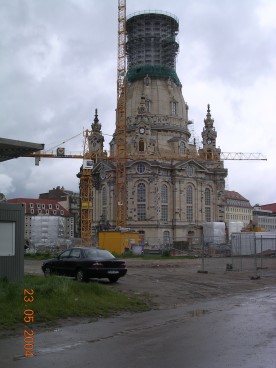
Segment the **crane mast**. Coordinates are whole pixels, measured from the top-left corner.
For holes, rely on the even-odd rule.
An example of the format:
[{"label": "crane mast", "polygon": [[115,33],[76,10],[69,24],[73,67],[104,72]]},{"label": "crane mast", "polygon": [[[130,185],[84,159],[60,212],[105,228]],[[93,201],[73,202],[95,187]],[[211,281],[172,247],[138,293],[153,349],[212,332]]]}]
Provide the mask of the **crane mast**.
[{"label": "crane mast", "polygon": [[93,217],[92,196],[92,182],[91,167],[89,168],[85,164],[87,159],[91,160],[91,156],[88,151],[88,137],[89,133],[87,129],[84,133],[84,149],[83,158],[84,158],[82,170],[80,178],[80,199],[81,203],[80,210],[80,224],[81,238],[81,242],[83,246],[92,246],[92,221]]},{"label": "crane mast", "polygon": [[126,0],[118,0],[118,49],[117,72],[117,97],[116,130],[115,134],[116,150],[116,204],[116,226],[126,226],[126,193],[127,189],[126,180],[126,82],[125,78],[126,74]]}]

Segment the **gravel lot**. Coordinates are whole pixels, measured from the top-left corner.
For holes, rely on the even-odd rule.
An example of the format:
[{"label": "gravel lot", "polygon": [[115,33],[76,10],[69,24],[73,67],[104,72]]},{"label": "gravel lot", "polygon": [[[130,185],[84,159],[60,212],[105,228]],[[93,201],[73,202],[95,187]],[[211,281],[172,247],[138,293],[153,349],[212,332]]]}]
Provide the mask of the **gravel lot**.
[{"label": "gravel lot", "polygon": [[[253,270],[240,272],[235,270],[231,271],[226,271],[226,264],[231,263],[231,258],[208,258],[204,259],[204,269],[209,273],[198,273],[202,268],[202,263],[201,259],[192,259],[194,260],[173,258],[168,260],[156,260],[126,259],[128,270],[127,275],[119,280],[117,284],[110,284],[106,281],[100,281],[114,288],[124,291],[147,297],[152,307],[156,309],[165,309],[175,307],[186,304],[191,304],[206,299],[206,300],[214,297],[231,295],[265,288],[276,285],[276,258],[265,259],[263,266],[265,267],[257,271],[257,275]],[[25,273],[42,274],[41,267],[42,261],[25,260]],[[251,279],[252,276],[261,276],[257,279]]]}]

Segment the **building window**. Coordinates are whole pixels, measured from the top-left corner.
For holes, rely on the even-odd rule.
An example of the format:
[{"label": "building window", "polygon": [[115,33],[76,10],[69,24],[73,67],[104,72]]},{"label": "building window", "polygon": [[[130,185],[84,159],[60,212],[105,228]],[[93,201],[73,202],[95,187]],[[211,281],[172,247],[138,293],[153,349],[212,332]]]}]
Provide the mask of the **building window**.
[{"label": "building window", "polygon": [[163,184],[161,188],[161,203],[166,203],[167,205],[168,201],[168,189],[167,185]]},{"label": "building window", "polygon": [[209,206],[210,204],[211,206],[211,193],[209,188],[206,188],[205,191],[205,205]]},{"label": "building window", "polygon": [[139,152],[144,152],[144,150],[145,146],[144,148],[145,145],[143,140],[140,140],[139,143]]},{"label": "building window", "polygon": [[194,173],[194,169],[193,166],[189,165],[188,165],[186,169],[187,175],[187,176],[192,177]]},{"label": "building window", "polygon": [[37,203],[37,208],[41,208],[41,204],[39,203]]},{"label": "building window", "polygon": [[145,202],[146,202],[146,191],[145,184],[143,183],[139,183],[137,187],[137,201],[138,203]]},{"label": "building window", "polygon": [[170,245],[170,232],[168,231],[164,231],[163,234],[163,244],[166,245]]},{"label": "building window", "polygon": [[49,204],[49,209],[52,209],[52,204]]},{"label": "building window", "polygon": [[177,102],[173,101],[171,103],[171,115],[177,115]]},{"label": "building window", "polygon": [[146,188],[144,183],[139,183],[137,187],[137,220],[140,221],[144,221],[146,218]]},{"label": "building window", "polygon": [[151,104],[150,100],[146,99],[145,102],[145,106],[146,112],[150,113],[151,108]]},{"label": "building window", "polygon": [[42,204],[42,209],[45,209],[45,204]]},{"label": "building window", "polygon": [[193,204],[193,189],[191,185],[189,185],[186,190],[186,204],[191,205]]},{"label": "building window", "polygon": [[145,221],[146,217],[146,205],[144,204],[137,204],[137,220],[140,221]]},{"label": "building window", "polygon": [[64,211],[62,209],[60,212],[61,215],[64,215]]},{"label": "building window", "polygon": [[193,223],[193,190],[192,186],[189,185],[186,190],[186,195],[187,213],[187,222],[191,223],[192,221]]},{"label": "building window", "polygon": [[161,207],[161,221],[168,221],[168,205],[166,205],[162,204]]},{"label": "building window", "polygon": [[102,190],[102,215],[105,222],[107,219],[107,191],[106,187],[103,187]]},{"label": "building window", "polygon": [[192,221],[193,223],[193,207],[191,206],[187,206],[187,222],[191,223]]},{"label": "building window", "polygon": [[56,215],[56,210],[53,210],[53,215]]},{"label": "building window", "polygon": [[34,214],[34,209],[32,209],[30,210],[31,214]]},{"label": "building window", "polygon": [[56,207],[57,211],[59,209],[59,205],[57,203]]},{"label": "building window", "polygon": [[166,184],[163,184],[161,188],[161,204],[162,202],[161,209],[161,221],[168,221],[168,188]]},{"label": "building window", "polygon": [[102,190],[102,205],[105,206],[107,205],[107,194],[106,187],[103,187]]},{"label": "building window", "polygon": [[34,208],[34,207],[33,203],[30,203],[30,208]]},{"label": "building window", "polygon": [[137,171],[140,175],[141,174],[145,172],[145,165],[142,163],[138,163],[137,166]]},{"label": "building window", "polygon": [[180,142],[180,147],[179,148],[180,154],[184,154],[185,152],[185,143],[184,142]]},{"label": "building window", "polygon": [[211,222],[211,208],[209,207],[205,207],[205,221],[207,222]]}]

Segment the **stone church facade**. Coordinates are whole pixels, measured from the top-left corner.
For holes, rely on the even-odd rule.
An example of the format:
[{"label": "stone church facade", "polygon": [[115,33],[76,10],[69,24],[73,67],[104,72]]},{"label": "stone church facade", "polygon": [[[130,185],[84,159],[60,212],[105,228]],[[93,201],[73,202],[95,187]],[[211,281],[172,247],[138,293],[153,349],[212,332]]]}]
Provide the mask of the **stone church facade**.
[{"label": "stone church facade", "polygon": [[[128,67],[126,100],[127,148],[126,153],[129,158],[126,165],[127,179],[127,227],[144,233],[145,239],[149,244],[165,244],[201,235],[203,223],[213,221],[224,221],[224,191],[227,172],[223,165],[223,161],[218,160],[220,150],[217,146],[217,135],[209,106],[203,123],[202,138],[202,146],[199,150],[191,139],[189,128],[188,105],[182,94],[182,86],[175,72],[175,61],[178,45],[174,39],[178,29],[178,22],[176,18],[166,13],[144,13],[128,18],[127,24],[128,40]],[[116,203],[115,199],[116,171],[115,162],[101,159],[96,162],[92,172],[93,180],[93,229],[115,228],[116,224]],[[96,113],[89,141],[89,152],[99,156],[104,155],[102,130]],[[110,143],[110,156],[116,156],[116,143],[115,136]],[[145,51],[141,58],[140,54],[141,50]]]}]

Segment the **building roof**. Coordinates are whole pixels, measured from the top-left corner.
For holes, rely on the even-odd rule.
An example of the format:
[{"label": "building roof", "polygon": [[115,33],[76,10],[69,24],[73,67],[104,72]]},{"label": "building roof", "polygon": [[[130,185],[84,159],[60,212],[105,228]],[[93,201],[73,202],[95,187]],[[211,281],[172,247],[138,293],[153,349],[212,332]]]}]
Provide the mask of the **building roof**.
[{"label": "building roof", "polygon": [[0,162],[24,156],[24,155],[36,152],[44,149],[44,144],[40,144],[22,141],[3,138],[0,138]]},{"label": "building roof", "polygon": [[249,201],[237,192],[235,191],[230,191],[226,190],[224,191],[225,195],[225,202],[228,206],[229,205],[240,207],[243,207],[252,208]]},{"label": "building roof", "polygon": [[260,206],[262,210],[268,210],[274,212],[272,213],[276,213],[276,203],[274,203],[270,204],[262,205]]},{"label": "building roof", "polygon": [[7,203],[18,203],[25,204],[25,214],[34,216],[39,215],[59,216],[66,217],[70,217],[74,216],[61,205],[59,203],[57,200],[43,199],[21,198],[15,198],[13,199],[9,199],[8,198]]},{"label": "building roof", "polygon": [[234,199],[247,201],[249,201],[237,192],[235,191],[230,191],[226,190],[224,191],[225,195],[225,198]]}]

